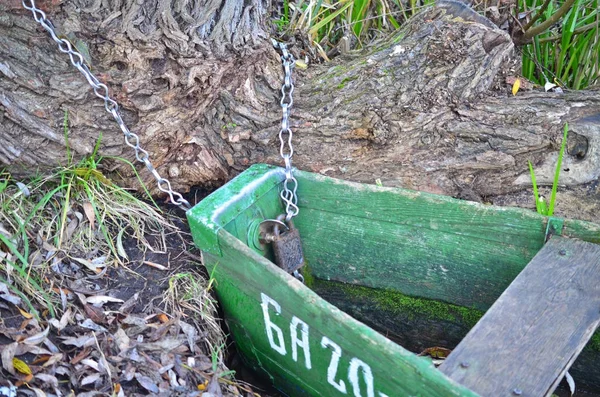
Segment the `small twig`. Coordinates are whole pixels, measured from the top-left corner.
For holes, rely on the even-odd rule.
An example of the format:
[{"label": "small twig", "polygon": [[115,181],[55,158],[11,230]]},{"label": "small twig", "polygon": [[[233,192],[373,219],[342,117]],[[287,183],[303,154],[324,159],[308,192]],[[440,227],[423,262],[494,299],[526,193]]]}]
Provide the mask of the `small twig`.
[{"label": "small twig", "polygon": [[[598,22],[592,22],[592,23],[582,26],[578,28],[573,31],[573,35],[584,33],[597,27],[598,26]],[[540,38],[539,41],[540,43],[552,41],[557,41],[562,39],[562,35],[555,35],[555,36]]]},{"label": "small twig", "polygon": [[536,12],[535,16],[533,16],[531,20],[523,26],[523,31],[525,31],[532,27],[537,20],[541,17],[549,5],[551,1],[552,0],[546,0],[540,9]]},{"label": "small twig", "polygon": [[188,257],[194,260],[199,263],[203,263],[203,259],[202,257],[191,253],[187,251],[182,251],[182,255],[183,254]]},{"label": "small twig", "polygon": [[519,44],[525,44],[534,37],[542,33],[560,20],[571,8],[575,1],[576,0],[566,0],[566,2],[553,14],[546,20],[540,24],[536,26],[532,27],[525,31],[524,31],[522,36],[518,38]]}]

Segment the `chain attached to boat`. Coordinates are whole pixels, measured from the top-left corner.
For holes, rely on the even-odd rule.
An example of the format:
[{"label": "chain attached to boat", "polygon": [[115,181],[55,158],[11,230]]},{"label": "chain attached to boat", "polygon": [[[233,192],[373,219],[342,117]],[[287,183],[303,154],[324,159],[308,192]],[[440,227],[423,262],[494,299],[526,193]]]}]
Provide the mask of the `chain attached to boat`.
[{"label": "chain attached to boat", "polygon": [[280,195],[286,206],[286,221],[289,221],[298,214],[299,210],[297,203],[297,191],[298,183],[293,175],[292,158],[294,151],[292,143],[293,133],[289,125],[289,119],[290,113],[293,103],[293,95],[294,87],[292,79],[292,71],[295,65],[295,60],[293,56],[287,49],[285,44],[272,39],[273,46],[277,49],[281,51],[281,58],[284,71],[284,82],[281,89],[282,96],[280,102],[282,110],[282,115],[281,128],[279,133],[280,147],[280,153],[285,165],[285,174],[286,178],[283,185],[283,189]]},{"label": "chain attached to boat", "polygon": [[143,163],[157,181],[158,189],[162,192],[168,194],[172,203],[185,210],[190,209],[191,205],[181,194],[173,190],[168,179],[162,177],[150,161],[148,152],[140,146],[139,136],[128,129],[122,117],[118,103],[113,99],[109,95],[108,87],[104,84],[93,74],[85,63],[83,55],[75,49],[69,41],[58,36],[54,27],[50,20],[47,19],[45,12],[36,7],[35,0],[22,0],[22,4],[24,8],[32,12],[34,19],[49,33],[51,37],[58,45],[60,51],[69,55],[71,63],[83,74],[92,88],[95,95],[104,101],[104,106],[107,112],[111,114],[119,126],[125,137],[125,143],[135,151],[135,156],[138,161]]},{"label": "chain attached to boat", "polygon": [[281,52],[281,59],[284,72],[284,80],[281,90],[282,95],[280,102],[282,113],[281,127],[279,132],[280,148],[280,153],[285,165],[285,178],[280,196],[285,206],[285,213],[275,219],[269,219],[262,222],[260,226],[266,227],[268,231],[262,234],[263,241],[272,243],[276,264],[302,282],[305,280],[298,270],[304,265],[304,258],[300,236],[298,231],[295,227],[292,219],[300,212],[297,203],[297,191],[298,183],[293,174],[292,159],[294,151],[292,143],[293,133],[289,125],[290,111],[293,104],[293,95],[294,87],[292,79],[292,71],[295,65],[295,60],[285,44],[272,39],[273,46]]}]

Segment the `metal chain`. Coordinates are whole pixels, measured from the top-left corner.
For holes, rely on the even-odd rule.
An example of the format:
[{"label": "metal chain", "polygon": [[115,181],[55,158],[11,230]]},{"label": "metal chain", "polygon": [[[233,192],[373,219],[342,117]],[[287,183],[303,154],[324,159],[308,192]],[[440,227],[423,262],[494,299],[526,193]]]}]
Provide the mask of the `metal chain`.
[{"label": "metal chain", "polygon": [[293,175],[292,158],[294,151],[292,143],[293,133],[289,125],[289,121],[290,111],[293,104],[293,98],[292,96],[294,89],[292,78],[292,71],[295,65],[295,60],[293,56],[287,49],[285,44],[272,39],[273,46],[277,49],[281,51],[281,58],[284,71],[284,82],[281,89],[282,96],[280,102],[282,110],[282,117],[281,128],[279,133],[280,147],[280,154],[285,164],[285,174],[286,178],[283,185],[283,189],[280,195],[286,206],[286,222],[298,215],[299,209],[297,205],[297,191],[298,183]]},{"label": "metal chain", "polygon": [[22,0],[22,4],[24,8],[31,11],[35,20],[50,34],[52,38],[58,45],[60,51],[69,55],[71,63],[82,73],[93,89],[94,94],[104,101],[104,106],[107,112],[112,115],[123,133],[125,138],[125,143],[135,151],[135,156],[138,161],[143,163],[156,179],[159,190],[169,195],[171,201],[176,205],[186,210],[191,208],[190,203],[179,193],[173,190],[169,181],[161,176],[149,160],[148,152],[143,149],[140,145],[138,135],[130,131],[126,125],[121,115],[120,108],[117,102],[109,96],[108,87],[99,81],[97,77],[91,72],[85,63],[82,55],[72,47],[71,43],[67,40],[59,38],[51,21],[46,18],[46,13],[37,8],[35,4],[35,0]]}]

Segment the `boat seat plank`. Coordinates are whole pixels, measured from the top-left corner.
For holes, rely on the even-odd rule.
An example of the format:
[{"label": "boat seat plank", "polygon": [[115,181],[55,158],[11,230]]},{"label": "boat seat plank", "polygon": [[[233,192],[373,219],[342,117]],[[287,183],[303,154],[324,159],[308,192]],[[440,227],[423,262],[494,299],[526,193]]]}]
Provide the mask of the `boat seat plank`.
[{"label": "boat seat plank", "polygon": [[483,397],[519,396],[528,397],[550,396],[571,365],[593,334],[600,322],[600,245],[593,244],[578,240],[555,236],[543,247],[461,342],[440,367],[441,371],[454,380],[469,388]]}]

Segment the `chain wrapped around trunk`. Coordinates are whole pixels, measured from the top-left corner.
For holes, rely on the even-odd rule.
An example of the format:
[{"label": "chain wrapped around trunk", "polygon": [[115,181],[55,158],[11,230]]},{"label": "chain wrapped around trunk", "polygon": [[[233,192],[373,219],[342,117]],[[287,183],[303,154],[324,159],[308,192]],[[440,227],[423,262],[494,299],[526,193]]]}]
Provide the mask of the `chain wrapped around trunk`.
[{"label": "chain wrapped around trunk", "polygon": [[84,58],[71,44],[68,40],[59,38],[51,21],[47,19],[45,12],[36,7],[35,0],[23,0],[22,4],[24,8],[32,12],[34,19],[49,33],[51,37],[58,45],[60,51],[69,55],[71,63],[83,74],[92,88],[95,95],[104,101],[104,106],[107,112],[111,114],[119,126],[124,135],[125,143],[135,151],[135,156],[138,161],[144,164],[156,180],[158,188],[161,192],[168,194],[171,202],[185,210],[191,209],[191,205],[181,194],[173,190],[168,179],[162,177],[150,161],[148,152],[143,149],[140,145],[139,136],[128,129],[121,115],[120,108],[117,102],[109,96],[108,87],[99,81],[97,77],[91,72],[85,63]]}]

